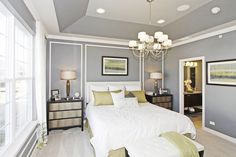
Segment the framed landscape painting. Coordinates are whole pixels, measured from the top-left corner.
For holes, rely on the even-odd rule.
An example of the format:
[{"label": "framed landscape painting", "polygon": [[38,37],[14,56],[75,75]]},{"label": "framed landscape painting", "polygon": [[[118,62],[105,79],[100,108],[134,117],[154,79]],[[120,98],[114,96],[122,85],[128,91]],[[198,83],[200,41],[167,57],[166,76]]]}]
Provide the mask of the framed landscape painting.
[{"label": "framed landscape painting", "polygon": [[102,56],[102,75],[111,76],[127,76],[128,74],[128,58],[126,57],[114,57],[106,56]]},{"label": "framed landscape painting", "polygon": [[232,86],[236,86],[236,59],[232,59],[234,60],[224,60],[216,61],[206,62],[207,68],[207,84],[212,85],[217,85]]}]

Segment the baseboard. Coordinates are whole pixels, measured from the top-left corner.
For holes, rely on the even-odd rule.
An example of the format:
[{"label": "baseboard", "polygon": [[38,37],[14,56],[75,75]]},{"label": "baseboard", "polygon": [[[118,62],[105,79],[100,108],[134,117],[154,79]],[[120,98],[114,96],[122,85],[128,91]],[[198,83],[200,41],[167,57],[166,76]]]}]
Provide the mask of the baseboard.
[{"label": "baseboard", "polygon": [[203,127],[203,130],[215,135],[226,140],[236,144],[236,138],[234,138],[219,132],[209,128],[205,127]]},{"label": "baseboard", "polygon": [[37,157],[40,150],[36,148],[38,147],[35,146],[31,154],[31,157]]}]

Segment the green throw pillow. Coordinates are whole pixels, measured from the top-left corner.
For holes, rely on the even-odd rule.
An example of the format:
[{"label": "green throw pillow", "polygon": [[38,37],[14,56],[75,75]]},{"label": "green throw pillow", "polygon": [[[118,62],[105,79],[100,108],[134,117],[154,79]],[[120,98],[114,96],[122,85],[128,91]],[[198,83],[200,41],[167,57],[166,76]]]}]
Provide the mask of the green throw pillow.
[{"label": "green throw pillow", "polygon": [[[130,92],[136,97],[137,97],[139,103],[146,103],[147,101],[145,96],[145,91],[140,90],[140,91],[129,91]],[[128,94],[126,94],[127,96]],[[128,92],[128,91],[127,91]]]},{"label": "green throw pillow", "polygon": [[99,106],[102,105],[113,105],[113,101],[112,99],[111,92],[118,93],[122,91],[123,90],[117,90],[115,91],[110,91],[112,92],[108,91],[93,91],[94,98],[95,102],[95,105]]}]

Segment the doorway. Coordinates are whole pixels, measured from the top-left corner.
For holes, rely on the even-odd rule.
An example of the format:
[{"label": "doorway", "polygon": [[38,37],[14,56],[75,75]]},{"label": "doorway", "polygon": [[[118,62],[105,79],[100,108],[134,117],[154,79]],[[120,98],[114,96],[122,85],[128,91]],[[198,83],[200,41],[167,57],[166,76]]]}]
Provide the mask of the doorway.
[{"label": "doorway", "polygon": [[179,110],[181,114],[184,114],[190,118],[193,122],[196,128],[200,128],[205,127],[205,74],[205,57],[194,57],[196,58],[191,58],[183,59],[179,60]]}]

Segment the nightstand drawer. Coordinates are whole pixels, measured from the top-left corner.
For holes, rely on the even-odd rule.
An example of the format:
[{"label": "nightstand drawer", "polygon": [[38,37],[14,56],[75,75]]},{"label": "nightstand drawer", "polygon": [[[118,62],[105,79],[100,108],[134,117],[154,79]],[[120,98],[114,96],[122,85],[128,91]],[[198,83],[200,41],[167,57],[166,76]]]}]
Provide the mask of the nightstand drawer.
[{"label": "nightstand drawer", "polygon": [[70,102],[68,103],[53,103],[49,104],[49,111],[53,111],[64,110],[77,109],[81,109],[82,107],[82,103],[80,102]]},{"label": "nightstand drawer", "polygon": [[170,102],[168,103],[159,103],[158,106],[166,108],[171,109],[171,107],[172,103]]},{"label": "nightstand drawer", "polygon": [[146,95],[146,97],[147,101],[158,106],[163,107],[169,109],[173,110],[172,109],[173,105],[173,96],[171,94],[167,94],[165,95],[154,95],[156,96],[152,95]]},{"label": "nightstand drawer", "polygon": [[152,99],[153,103],[167,102],[171,102],[171,96],[166,96],[164,97],[153,97]]},{"label": "nightstand drawer", "polygon": [[64,98],[63,99],[56,101],[47,100],[47,132],[49,135],[49,131],[56,129],[67,129],[75,127],[81,127],[82,132],[84,128],[83,124],[84,118],[84,104],[83,106],[84,100],[82,99],[75,99],[77,100],[71,99],[68,100]]},{"label": "nightstand drawer", "polygon": [[82,114],[82,110],[76,110],[74,111],[63,111],[53,112],[49,112],[49,120],[56,119],[68,118],[73,117],[81,117]]},{"label": "nightstand drawer", "polygon": [[69,119],[57,120],[49,121],[49,126],[50,130],[52,128],[59,128],[73,126],[81,125],[81,118],[75,118],[73,119]]}]

